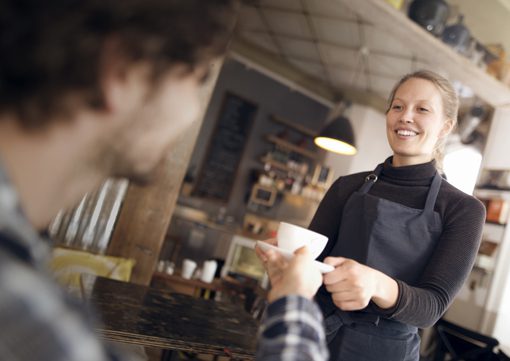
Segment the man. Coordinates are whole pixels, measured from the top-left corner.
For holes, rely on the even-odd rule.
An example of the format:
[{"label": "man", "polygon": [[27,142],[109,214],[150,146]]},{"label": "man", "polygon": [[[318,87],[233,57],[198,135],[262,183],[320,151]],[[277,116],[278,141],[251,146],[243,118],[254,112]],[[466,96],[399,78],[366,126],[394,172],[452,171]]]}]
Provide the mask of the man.
[{"label": "man", "polygon": [[44,272],[48,246],[38,238],[36,230],[43,230],[59,209],[74,205],[84,194],[97,186],[108,176],[125,176],[136,181],[145,181],[182,132],[199,113],[199,88],[211,63],[224,54],[235,16],[233,0],[51,0],[2,0],[0,4],[0,323],[0,360],[104,360],[110,357],[77,311]]},{"label": "man", "polygon": [[[38,237],[37,230],[44,230],[58,210],[74,205],[84,193],[96,187],[107,177],[127,177],[134,181],[146,181],[181,133],[197,115],[199,107],[198,92],[210,63],[224,54],[235,15],[235,6],[227,0],[1,0],[0,6],[0,360],[79,361],[119,360],[97,340],[80,309],[52,281],[44,269],[50,247]],[[310,257],[305,254],[297,257],[284,274],[291,280],[309,287],[288,289],[275,284],[273,301],[299,299],[299,310],[312,289],[314,294],[321,280],[315,276],[309,285],[302,276],[292,277],[295,267],[312,267]],[[287,324],[280,309],[270,313],[277,324]],[[260,347],[264,351],[268,335],[266,331]],[[281,341],[271,349],[282,349]]]}]

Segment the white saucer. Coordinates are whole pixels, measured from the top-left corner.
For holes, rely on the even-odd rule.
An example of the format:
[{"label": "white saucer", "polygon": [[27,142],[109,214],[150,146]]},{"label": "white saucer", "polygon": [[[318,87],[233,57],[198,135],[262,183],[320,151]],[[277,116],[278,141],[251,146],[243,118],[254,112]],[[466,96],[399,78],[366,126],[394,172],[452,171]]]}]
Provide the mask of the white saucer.
[{"label": "white saucer", "polygon": [[[267,251],[271,249],[276,251],[278,252],[287,259],[289,260],[294,256],[292,252],[274,246],[262,241],[257,241],[256,243],[262,250]],[[321,273],[326,273],[330,272],[334,270],[334,267],[330,265],[318,261],[314,261],[314,263],[318,268]]]}]

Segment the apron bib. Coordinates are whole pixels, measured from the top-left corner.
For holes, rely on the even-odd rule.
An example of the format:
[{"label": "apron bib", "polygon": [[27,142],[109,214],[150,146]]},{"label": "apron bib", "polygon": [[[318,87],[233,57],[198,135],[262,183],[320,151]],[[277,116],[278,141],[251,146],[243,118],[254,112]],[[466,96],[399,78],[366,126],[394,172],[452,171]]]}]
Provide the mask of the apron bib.
[{"label": "apron bib", "polygon": [[[442,224],[439,214],[433,210],[441,183],[441,176],[436,172],[428,193],[424,210],[416,209],[367,194],[378,178],[383,168],[381,164],[366,179],[362,187],[351,195],[345,205],[337,241],[329,255],[350,258],[380,271],[393,278],[401,280],[414,286],[420,278],[442,232]],[[370,304],[365,310],[352,312],[341,311],[333,304],[330,293],[323,286],[317,294],[316,298],[325,316],[326,333],[332,361],[419,361],[419,339],[417,328],[393,320],[380,317],[370,311]]]}]

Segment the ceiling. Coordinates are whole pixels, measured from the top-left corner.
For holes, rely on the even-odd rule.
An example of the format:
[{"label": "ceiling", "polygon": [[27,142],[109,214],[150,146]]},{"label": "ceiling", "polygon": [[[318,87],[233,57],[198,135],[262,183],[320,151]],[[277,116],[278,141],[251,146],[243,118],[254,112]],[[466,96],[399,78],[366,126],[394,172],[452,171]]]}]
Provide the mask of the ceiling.
[{"label": "ceiling", "polygon": [[299,70],[323,82],[330,87],[341,90],[354,89],[370,93],[385,99],[393,84],[405,73],[425,67],[425,63],[392,38],[381,32],[372,25],[362,20],[339,2],[328,0],[261,0],[258,5],[243,7],[240,19],[238,37],[262,49],[287,62]]},{"label": "ceiling", "polygon": [[[298,72],[318,81],[341,99],[344,94],[348,99],[353,92],[380,99],[379,105],[383,103],[395,82],[405,73],[427,67],[428,63],[410,50],[394,37],[362,19],[346,7],[338,0],[252,0],[249,5],[243,6],[238,27],[237,40],[263,52]],[[510,0],[490,0],[481,2],[477,0],[453,0],[454,9],[465,13],[467,26],[481,29],[488,28],[486,19],[482,17],[482,24],[477,25],[473,20],[482,3],[487,7],[492,4],[494,12],[507,14],[503,19],[508,19],[510,12],[503,4]],[[486,30],[483,36],[491,36]],[[463,2],[468,5],[463,9]]]}]

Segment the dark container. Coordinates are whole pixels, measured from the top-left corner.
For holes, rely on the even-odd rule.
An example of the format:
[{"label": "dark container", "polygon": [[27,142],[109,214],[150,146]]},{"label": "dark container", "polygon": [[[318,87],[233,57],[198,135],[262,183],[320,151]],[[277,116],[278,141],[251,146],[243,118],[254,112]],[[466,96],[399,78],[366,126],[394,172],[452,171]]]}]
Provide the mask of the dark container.
[{"label": "dark container", "polygon": [[440,36],[443,32],[449,13],[449,6],[444,0],[414,0],[410,5],[408,14],[410,18],[435,36]]},{"label": "dark container", "polygon": [[446,27],[442,35],[442,40],[447,44],[459,52],[463,54],[467,54],[470,46],[471,39],[471,35],[469,30],[463,23],[463,17],[461,14],[457,23]]}]

